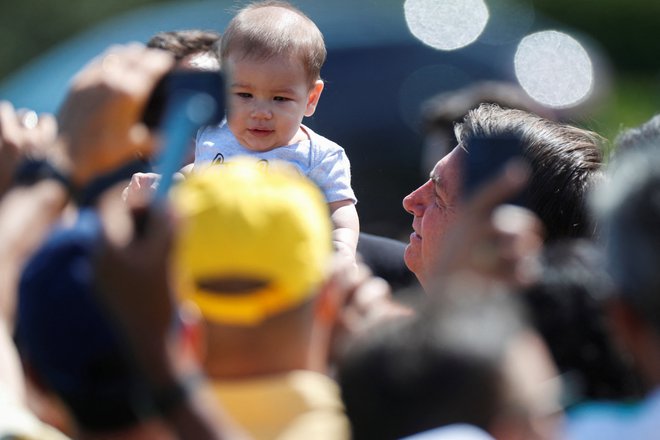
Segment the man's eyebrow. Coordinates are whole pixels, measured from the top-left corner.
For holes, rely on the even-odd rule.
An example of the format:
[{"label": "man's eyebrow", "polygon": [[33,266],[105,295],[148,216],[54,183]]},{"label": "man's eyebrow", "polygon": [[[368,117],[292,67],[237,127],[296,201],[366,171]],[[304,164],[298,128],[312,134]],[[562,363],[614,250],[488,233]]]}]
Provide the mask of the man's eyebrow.
[{"label": "man's eyebrow", "polygon": [[432,172],[430,174],[430,179],[434,184],[434,190],[435,194],[440,196],[440,195],[444,194],[444,188],[443,181],[442,177]]}]

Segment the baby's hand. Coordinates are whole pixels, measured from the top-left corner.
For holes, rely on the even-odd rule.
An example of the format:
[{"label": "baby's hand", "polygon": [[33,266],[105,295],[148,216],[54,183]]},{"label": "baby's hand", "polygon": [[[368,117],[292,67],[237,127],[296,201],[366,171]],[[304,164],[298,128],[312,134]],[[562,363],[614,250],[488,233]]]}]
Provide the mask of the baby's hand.
[{"label": "baby's hand", "polygon": [[130,206],[142,206],[146,205],[156,191],[159,182],[161,178],[161,174],[151,173],[134,173],[129,184],[122,193],[123,200]]},{"label": "baby's hand", "polygon": [[335,237],[333,240],[333,245],[335,249],[335,254],[337,259],[345,263],[347,267],[351,267],[353,270],[357,270],[358,268],[356,253],[350,245],[345,242],[340,240]]}]

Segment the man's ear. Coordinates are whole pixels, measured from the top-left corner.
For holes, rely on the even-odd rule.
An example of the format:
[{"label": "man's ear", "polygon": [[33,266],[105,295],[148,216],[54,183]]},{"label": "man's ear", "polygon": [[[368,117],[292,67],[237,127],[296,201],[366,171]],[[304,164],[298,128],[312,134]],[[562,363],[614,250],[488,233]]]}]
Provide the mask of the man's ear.
[{"label": "man's ear", "polygon": [[310,91],[308,98],[305,112],[305,116],[309,117],[313,115],[316,109],[319,100],[321,95],[324,88],[324,82],[321,80],[317,80]]}]

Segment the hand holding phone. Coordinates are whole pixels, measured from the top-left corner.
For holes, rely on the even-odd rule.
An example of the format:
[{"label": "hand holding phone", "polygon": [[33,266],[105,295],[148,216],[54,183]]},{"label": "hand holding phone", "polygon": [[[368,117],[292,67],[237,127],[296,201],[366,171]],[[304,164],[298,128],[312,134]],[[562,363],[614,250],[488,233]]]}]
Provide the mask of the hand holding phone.
[{"label": "hand holding phone", "polygon": [[157,159],[156,168],[162,177],[155,194],[154,201],[160,200],[165,197],[173,181],[173,175],[184,165],[183,161],[185,151],[196,132],[201,126],[219,123],[224,116],[224,85],[220,72],[198,71],[187,70],[170,72],[157,85],[146,107],[143,119],[146,125],[159,130],[164,140],[164,144]]},{"label": "hand holding phone", "polygon": [[152,129],[163,129],[164,119],[167,109],[171,107],[176,96],[183,94],[199,93],[207,95],[214,100],[216,108],[210,115],[208,124],[220,122],[224,115],[224,82],[220,71],[174,70],[164,75],[154,88],[143,113],[142,120],[146,126]]}]

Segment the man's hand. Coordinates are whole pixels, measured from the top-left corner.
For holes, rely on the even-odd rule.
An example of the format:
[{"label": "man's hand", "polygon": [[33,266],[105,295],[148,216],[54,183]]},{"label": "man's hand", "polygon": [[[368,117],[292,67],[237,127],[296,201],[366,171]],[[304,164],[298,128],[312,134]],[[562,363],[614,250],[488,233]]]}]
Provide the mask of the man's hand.
[{"label": "man's hand", "polygon": [[56,136],[57,126],[54,116],[47,114],[38,115],[34,112],[26,109],[15,110],[11,103],[4,101],[0,101],[0,196],[4,193],[11,184],[12,178],[22,157],[29,157],[40,158],[45,156],[47,151],[52,145]]},{"label": "man's hand", "polygon": [[[101,199],[99,210],[104,232],[104,240],[96,263],[101,298],[126,332],[137,344],[137,354],[142,352],[151,344],[166,340],[173,321],[175,304],[170,292],[168,264],[173,232],[173,222],[171,216],[164,210],[164,206],[148,209],[143,207],[138,210],[130,211],[117,195],[110,192]],[[142,234],[137,233],[135,217],[144,216],[144,230]]]},{"label": "man's hand", "polygon": [[93,60],[74,77],[69,93],[58,116],[60,127],[58,144],[61,148],[60,167],[70,175],[74,185],[81,187],[95,176],[109,172],[140,154],[147,156],[152,155],[156,147],[156,138],[141,121],[141,116],[147,100],[156,83],[174,65],[173,57],[164,51],[149,49],[138,43],[124,46],[115,46]]},{"label": "man's hand", "polygon": [[334,326],[330,356],[333,359],[339,358],[347,341],[364,333],[367,329],[383,320],[412,315],[413,311],[407,307],[394,301],[389,285],[383,279],[374,277],[366,266],[359,263],[356,270],[354,266],[343,258],[337,257],[334,262],[329,280],[326,284],[323,295],[335,305],[331,309],[332,321]]}]

